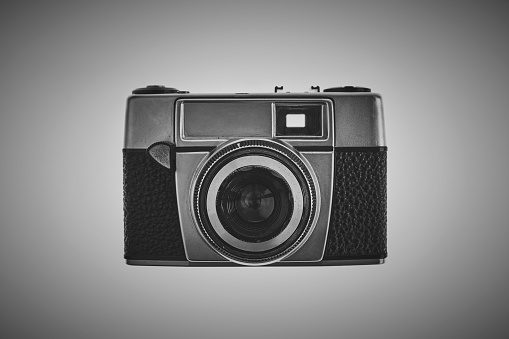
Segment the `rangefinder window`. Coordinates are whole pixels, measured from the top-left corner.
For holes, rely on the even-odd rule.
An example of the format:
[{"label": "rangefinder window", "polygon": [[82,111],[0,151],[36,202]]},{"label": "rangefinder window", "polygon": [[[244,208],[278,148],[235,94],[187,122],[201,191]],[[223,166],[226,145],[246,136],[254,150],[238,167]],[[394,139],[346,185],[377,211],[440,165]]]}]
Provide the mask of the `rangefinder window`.
[{"label": "rangefinder window", "polygon": [[250,101],[197,101],[195,102],[185,102],[180,106],[183,120],[183,137],[186,139],[206,139],[252,137],[269,137],[271,134],[271,117],[265,112],[270,112],[271,107],[269,103],[258,103]]},{"label": "rangefinder window", "polygon": [[275,105],[276,123],[276,136],[284,137],[285,136],[323,136],[322,125],[322,105]]}]

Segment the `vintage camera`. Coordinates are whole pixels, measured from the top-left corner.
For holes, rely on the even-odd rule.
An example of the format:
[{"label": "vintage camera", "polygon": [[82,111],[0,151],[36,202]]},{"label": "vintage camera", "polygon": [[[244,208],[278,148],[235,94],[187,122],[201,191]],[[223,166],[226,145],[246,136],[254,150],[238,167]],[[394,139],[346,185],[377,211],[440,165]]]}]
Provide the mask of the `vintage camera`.
[{"label": "vintage camera", "polygon": [[309,93],[283,93],[278,86],[272,94],[195,94],[161,86],[149,86],[137,90],[128,98],[123,155],[124,185],[124,222],[125,260],[132,265],[183,265],[187,266],[262,265],[342,265],[383,263],[387,255],[386,207],[386,147],[381,97],[367,88],[350,86],[330,88],[320,92],[318,85]]}]

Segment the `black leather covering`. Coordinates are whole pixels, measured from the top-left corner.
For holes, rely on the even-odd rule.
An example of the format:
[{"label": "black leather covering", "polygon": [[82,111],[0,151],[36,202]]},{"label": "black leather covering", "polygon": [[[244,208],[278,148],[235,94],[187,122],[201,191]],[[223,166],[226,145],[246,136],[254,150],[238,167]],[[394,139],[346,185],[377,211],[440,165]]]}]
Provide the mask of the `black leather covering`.
[{"label": "black leather covering", "polygon": [[387,153],[381,148],[365,151],[345,151],[340,148],[335,148],[335,167],[333,191],[333,198],[329,231],[323,260],[334,259],[377,258],[384,259],[387,255],[387,180],[386,176],[387,168]]},{"label": "black leather covering", "polygon": [[131,149],[124,149],[123,156],[124,182],[124,225],[125,259],[131,259],[148,260],[152,259],[169,260],[186,260],[179,221],[175,182],[175,173],[159,164],[150,157],[145,150]]}]

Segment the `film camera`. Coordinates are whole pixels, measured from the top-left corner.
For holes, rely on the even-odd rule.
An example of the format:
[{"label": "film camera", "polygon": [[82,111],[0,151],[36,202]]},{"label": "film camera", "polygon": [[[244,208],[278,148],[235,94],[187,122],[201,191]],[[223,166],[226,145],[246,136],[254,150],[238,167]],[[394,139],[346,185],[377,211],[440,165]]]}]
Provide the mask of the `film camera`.
[{"label": "film camera", "polygon": [[387,255],[386,206],[386,147],[381,96],[367,88],[347,86],[327,89],[321,92],[318,86],[308,93],[282,93],[279,86],[270,94],[195,94],[161,86],[147,86],[133,91],[127,102],[123,163],[124,177],[124,224],[125,258],[130,265],[183,265],[188,266],[259,265],[338,265],[383,263]]}]

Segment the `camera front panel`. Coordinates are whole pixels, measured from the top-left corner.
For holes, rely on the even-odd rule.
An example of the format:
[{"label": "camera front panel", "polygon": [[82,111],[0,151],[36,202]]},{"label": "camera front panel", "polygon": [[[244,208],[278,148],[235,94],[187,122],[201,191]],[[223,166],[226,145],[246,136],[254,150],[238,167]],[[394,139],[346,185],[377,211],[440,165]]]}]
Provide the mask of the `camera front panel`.
[{"label": "camera front panel", "polygon": [[[248,265],[263,265],[284,261],[297,261],[318,262],[323,256],[330,207],[332,164],[331,102],[327,100],[261,100],[248,101],[222,100],[183,100],[177,102],[176,160],[179,210],[182,223],[195,226],[182,228],[187,257],[190,262],[216,262],[227,261]],[[192,169],[188,171],[179,171],[180,166]],[[204,121],[198,118],[204,116],[210,117]]]}]

